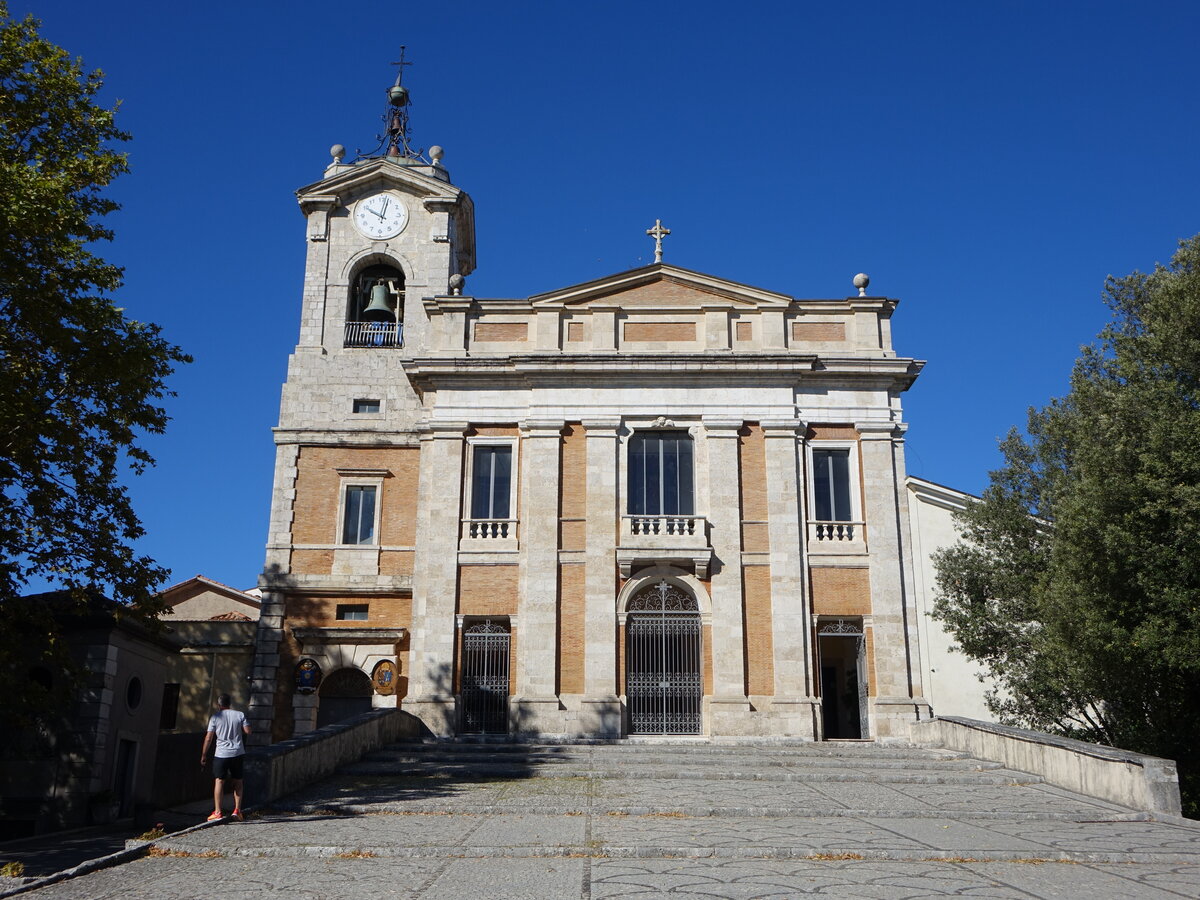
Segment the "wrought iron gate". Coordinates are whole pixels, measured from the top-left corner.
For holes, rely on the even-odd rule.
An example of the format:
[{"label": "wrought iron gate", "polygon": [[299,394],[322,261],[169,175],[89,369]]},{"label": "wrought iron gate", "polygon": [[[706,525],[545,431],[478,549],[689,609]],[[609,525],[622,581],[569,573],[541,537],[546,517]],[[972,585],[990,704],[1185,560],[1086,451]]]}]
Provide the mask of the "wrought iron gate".
[{"label": "wrought iron gate", "polygon": [[701,622],[695,598],[664,580],[638,593],[628,605],[626,690],[630,732],[642,734],[698,734],[702,729]]},{"label": "wrought iron gate", "polygon": [[508,713],[510,632],[506,624],[487,620],[468,625],[463,632],[462,676],[461,685],[462,730],[465,733],[506,733]]}]

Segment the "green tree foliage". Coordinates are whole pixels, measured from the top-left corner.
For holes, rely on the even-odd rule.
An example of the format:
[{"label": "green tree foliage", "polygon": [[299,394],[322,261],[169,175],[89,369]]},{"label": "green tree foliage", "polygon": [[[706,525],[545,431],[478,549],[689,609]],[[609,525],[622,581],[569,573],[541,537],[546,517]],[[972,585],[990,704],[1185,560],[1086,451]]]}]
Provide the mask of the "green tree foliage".
[{"label": "green tree foliage", "polygon": [[[168,417],[157,402],[166,396],[165,379],[187,357],[160,336],[158,327],[129,320],[111,300],[123,273],[93,252],[96,243],[112,236],[101,220],[118,206],[101,191],[127,168],[125,155],[113,148],[129,136],[115,125],[114,112],[95,103],[103,77],[40,36],[35,18],[13,19],[0,1],[0,424],[0,601],[5,628],[0,629],[0,667],[10,688],[35,662],[51,672],[66,659],[45,605],[19,599],[31,583],[44,579],[72,590],[82,605],[85,587],[95,586],[124,604],[131,614],[152,617],[156,610],[151,594],[167,573],[131,546],[143,532],[120,479],[128,468],[140,473],[153,459],[136,443],[140,433],[162,433]],[[35,710],[48,699],[35,680],[25,692],[5,690],[0,705],[9,712]]]},{"label": "green tree foliage", "polygon": [[959,517],[963,540],[936,557],[940,597],[935,608],[966,655],[983,663],[996,683],[988,702],[1000,720],[1178,760],[1186,809],[1200,813],[1200,238],[1182,241],[1169,266],[1106,281],[1105,297],[1113,319],[1075,363],[1068,395],[1030,413],[1026,435],[1012,431],[1001,445],[1005,460],[982,497]]}]

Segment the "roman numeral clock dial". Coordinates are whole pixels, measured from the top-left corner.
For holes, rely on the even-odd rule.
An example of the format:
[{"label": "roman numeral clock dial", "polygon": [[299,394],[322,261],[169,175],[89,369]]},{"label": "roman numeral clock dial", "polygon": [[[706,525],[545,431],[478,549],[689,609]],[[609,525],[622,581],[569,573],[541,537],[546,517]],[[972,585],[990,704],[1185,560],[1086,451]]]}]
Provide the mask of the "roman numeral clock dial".
[{"label": "roman numeral clock dial", "polygon": [[408,211],[403,201],[397,194],[387,192],[376,194],[359,200],[354,209],[353,217],[356,227],[364,236],[374,239],[386,239],[398,235],[406,226],[408,219]]}]

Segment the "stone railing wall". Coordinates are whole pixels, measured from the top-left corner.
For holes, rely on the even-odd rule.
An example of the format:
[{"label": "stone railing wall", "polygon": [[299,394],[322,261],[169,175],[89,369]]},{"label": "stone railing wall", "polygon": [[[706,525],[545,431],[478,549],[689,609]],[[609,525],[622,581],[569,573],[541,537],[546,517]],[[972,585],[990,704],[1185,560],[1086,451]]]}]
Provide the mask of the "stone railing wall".
[{"label": "stone railing wall", "polygon": [[359,760],[366,754],[396,741],[418,738],[430,733],[421,721],[406,711],[394,709],[378,709],[248,753],[246,760],[246,800],[251,807],[269,802],[328,776],[342,766]]},{"label": "stone railing wall", "polygon": [[1009,768],[1038,775],[1049,783],[1090,796],[1148,812],[1174,816],[1182,814],[1176,765],[1174,761],[1032,731],[959,717],[937,717],[911,725],[911,738],[915,743],[969,753],[978,758],[999,762]]}]

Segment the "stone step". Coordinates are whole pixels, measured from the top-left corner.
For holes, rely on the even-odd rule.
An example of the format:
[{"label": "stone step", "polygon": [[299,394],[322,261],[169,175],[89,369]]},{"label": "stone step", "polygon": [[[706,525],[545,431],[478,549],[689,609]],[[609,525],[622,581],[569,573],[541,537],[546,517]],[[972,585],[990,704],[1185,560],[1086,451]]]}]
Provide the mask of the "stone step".
[{"label": "stone step", "polygon": [[843,756],[777,756],[675,754],[598,754],[591,756],[580,754],[562,756],[537,753],[528,755],[463,753],[454,750],[426,753],[392,749],[385,749],[367,754],[362,761],[400,766],[442,765],[455,766],[479,764],[508,765],[540,770],[553,774],[576,769],[608,766],[717,768],[728,767],[768,770],[787,768],[820,769],[843,769],[860,768],[866,770],[905,769],[927,771],[981,771],[1002,768],[1001,764],[964,756],[903,758],[875,757],[856,759]]},{"label": "stone step", "polygon": [[713,744],[693,741],[681,742],[659,741],[632,743],[543,743],[455,741],[401,742],[387,746],[388,751],[441,757],[449,754],[479,756],[509,756],[547,758],[597,758],[607,756],[624,760],[655,756],[715,758],[750,757],[763,760],[794,758],[804,759],[821,758],[912,760],[939,760],[970,759],[966,753],[896,744],[880,745],[870,742],[813,742],[754,744]]},{"label": "stone step", "polygon": [[631,779],[725,781],[810,782],[834,781],[841,782],[980,785],[985,784],[1041,784],[1042,778],[1030,774],[1003,770],[983,771],[942,772],[916,771],[910,768],[883,769],[879,768],[802,768],[798,771],[784,771],[779,768],[759,769],[726,767],[658,766],[633,765],[619,766],[525,766],[502,762],[480,761],[460,764],[430,761],[412,764],[383,761],[365,761],[341,767],[340,774],[351,775],[445,778],[466,778],[475,777],[495,779],[539,778],[574,778],[608,780]]}]

